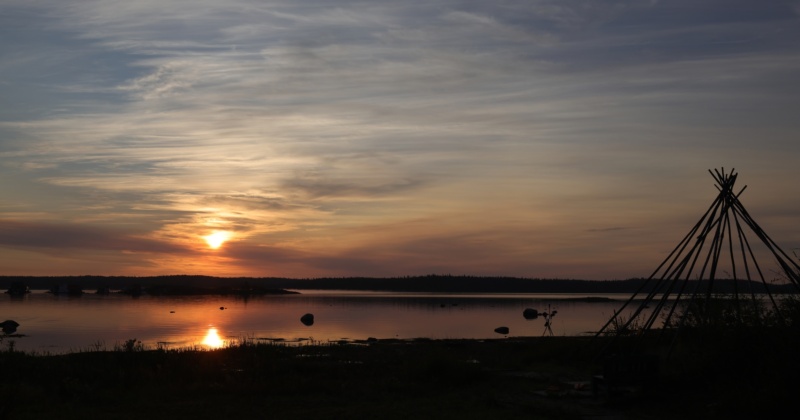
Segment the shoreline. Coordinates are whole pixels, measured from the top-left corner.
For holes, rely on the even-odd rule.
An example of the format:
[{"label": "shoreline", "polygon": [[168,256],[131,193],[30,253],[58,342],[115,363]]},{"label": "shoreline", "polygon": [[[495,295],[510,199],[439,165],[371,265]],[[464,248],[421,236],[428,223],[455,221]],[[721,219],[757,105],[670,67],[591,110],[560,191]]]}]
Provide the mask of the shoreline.
[{"label": "shoreline", "polygon": [[645,390],[613,396],[602,391],[596,398],[592,392],[592,377],[603,371],[593,339],[582,337],[515,337],[499,339],[384,339],[353,344],[318,343],[296,346],[252,341],[214,350],[143,350],[134,344],[111,351],[88,351],[42,357],[0,350],[0,364],[5,368],[0,380],[0,392],[14,396],[0,403],[0,408],[9,419],[47,418],[265,418],[370,418],[379,415],[385,419],[434,418],[574,419],[601,418],[618,419],[729,418],[745,414],[769,417],[790,407],[799,388],[791,376],[769,369],[738,367],[736,371],[719,370],[744,353],[710,351],[707,365],[697,365],[695,359],[706,357],[693,351],[677,353],[672,360],[662,360],[658,378]]},{"label": "shoreline", "polygon": [[[178,288],[232,290],[268,289],[277,290],[337,290],[401,292],[456,293],[528,293],[601,294],[621,293],[628,294],[645,291],[644,287],[650,280],[643,278],[634,278],[623,280],[594,280],[523,278],[511,277],[431,275],[381,278],[361,277],[333,278],[312,278],[304,279],[282,278],[218,277],[195,275],[169,275],[147,277],[117,276],[0,276],[0,289],[18,293],[33,289],[74,291],[97,290],[145,290],[149,288],[172,289]],[[715,290],[721,293],[744,289],[748,282],[744,280],[715,279]],[[757,284],[756,294],[768,289],[773,293],[795,290],[792,284],[779,284],[765,285]],[[691,287],[702,287],[703,280],[692,280],[700,284]]]}]

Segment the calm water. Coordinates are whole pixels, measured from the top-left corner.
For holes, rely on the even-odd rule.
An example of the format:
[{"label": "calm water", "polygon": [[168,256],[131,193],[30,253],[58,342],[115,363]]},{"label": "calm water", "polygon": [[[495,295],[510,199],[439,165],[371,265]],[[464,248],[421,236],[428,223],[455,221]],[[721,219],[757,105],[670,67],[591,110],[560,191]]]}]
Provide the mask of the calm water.
[{"label": "calm water", "polygon": [[[96,349],[112,349],[130,339],[138,339],[147,349],[162,346],[167,348],[212,347],[244,340],[283,340],[290,342],[361,340],[369,338],[503,338],[493,330],[503,325],[510,329],[508,336],[542,336],[545,332],[544,319],[526,320],[521,313],[526,307],[540,311],[557,310],[551,326],[555,336],[583,335],[598,330],[625,301],[630,295],[603,295],[616,301],[592,302],[566,299],[590,295],[496,294],[489,295],[326,291],[301,291],[302,294],[243,298],[211,296],[165,297],[142,296],[137,298],[113,293],[107,296],[88,294],[77,297],[58,296],[38,291],[14,300],[6,294],[0,295],[0,320],[12,319],[21,324],[16,332],[25,336],[12,339],[17,350],[51,353]],[[315,323],[308,327],[299,321],[304,313],[314,313]],[[6,348],[9,338],[0,346]]]}]

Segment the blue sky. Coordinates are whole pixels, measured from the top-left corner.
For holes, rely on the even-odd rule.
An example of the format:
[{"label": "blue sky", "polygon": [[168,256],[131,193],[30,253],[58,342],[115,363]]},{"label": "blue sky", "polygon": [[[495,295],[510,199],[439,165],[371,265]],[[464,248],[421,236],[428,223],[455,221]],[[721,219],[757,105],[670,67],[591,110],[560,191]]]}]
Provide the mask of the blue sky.
[{"label": "blue sky", "polygon": [[[800,247],[800,140],[800,2],[796,1],[395,1],[159,1],[3,0],[0,4],[0,266],[1,274],[193,274],[303,277],[450,274],[606,279],[648,276],[702,214],[716,193],[708,168],[735,168],[748,189],[740,198],[763,228],[786,250]],[[216,231],[228,232],[229,240],[215,250],[201,238]]]}]

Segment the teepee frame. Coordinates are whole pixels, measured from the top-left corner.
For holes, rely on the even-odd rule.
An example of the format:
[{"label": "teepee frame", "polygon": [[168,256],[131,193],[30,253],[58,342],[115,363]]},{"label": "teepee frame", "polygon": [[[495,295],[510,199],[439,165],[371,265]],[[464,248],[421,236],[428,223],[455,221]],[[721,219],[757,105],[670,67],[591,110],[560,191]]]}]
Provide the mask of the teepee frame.
[{"label": "teepee frame", "polygon": [[[723,168],[709,172],[715,180],[719,193],[706,212],[667,257],[645,281],[642,285],[595,335],[634,335],[643,336],[652,329],[659,319],[663,322],[662,334],[670,326],[672,331],[679,331],[689,315],[707,308],[709,301],[723,295],[730,299],[737,311],[746,311],[746,305],[751,304],[755,307],[766,302],[779,314],[780,308],[777,301],[778,285],[765,279],[763,270],[756,257],[753,247],[758,242],[750,241],[753,235],[773,255],[780,270],[778,274],[783,281],[782,290],[788,288],[793,293],[800,293],[800,266],[775,243],[749,214],[739,199],[746,186],[735,193],[734,188],[738,175],[733,169],[729,174]],[[720,284],[733,285],[723,292]],[[720,278],[719,273],[725,273],[727,278]],[[625,310],[632,312],[626,316]]]}]

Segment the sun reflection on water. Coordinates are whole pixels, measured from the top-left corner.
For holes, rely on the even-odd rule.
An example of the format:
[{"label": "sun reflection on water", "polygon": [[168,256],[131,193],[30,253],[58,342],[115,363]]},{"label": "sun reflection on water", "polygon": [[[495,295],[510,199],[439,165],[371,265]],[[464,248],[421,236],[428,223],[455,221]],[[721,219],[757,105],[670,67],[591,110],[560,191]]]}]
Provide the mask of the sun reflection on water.
[{"label": "sun reflection on water", "polygon": [[210,327],[208,331],[203,340],[202,339],[202,344],[207,346],[211,348],[221,348],[224,344],[224,340],[220,337],[216,328]]}]

